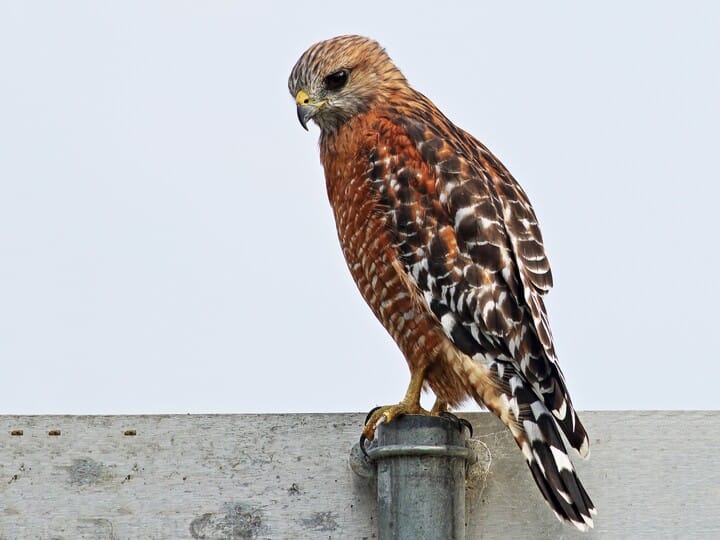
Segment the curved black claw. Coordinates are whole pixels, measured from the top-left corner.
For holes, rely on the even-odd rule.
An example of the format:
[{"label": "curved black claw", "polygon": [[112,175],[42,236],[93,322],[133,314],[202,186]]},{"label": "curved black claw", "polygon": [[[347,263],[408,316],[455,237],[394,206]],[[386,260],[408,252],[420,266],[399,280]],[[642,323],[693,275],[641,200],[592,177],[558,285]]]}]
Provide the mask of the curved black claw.
[{"label": "curved black claw", "polygon": [[438,416],[445,418],[457,424],[460,424],[460,418],[458,417],[454,414],[448,411],[442,411],[438,413]]},{"label": "curved black claw", "polygon": [[381,406],[377,406],[370,410],[366,417],[364,424],[367,424],[374,412],[381,408]]},{"label": "curved black claw", "polygon": [[471,424],[467,419],[461,418],[460,417],[459,421],[462,427],[463,426],[467,429],[469,433],[469,437],[472,438],[473,436],[473,428]]},{"label": "curved black claw", "polygon": [[472,426],[468,420],[459,417],[447,411],[443,411],[439,413],[440,417],[446,418],[458,424],[459,431],[463,431],[463,427],[467,429],[472,439],[473,434],[473,430]]},{"label": "curved black claw", "polygon": [[359,444],[360,448],[366,459],[370,459],[365,446],[365,441],[366,443],[367,439],[364,433],[362,435],[361,433]]}]

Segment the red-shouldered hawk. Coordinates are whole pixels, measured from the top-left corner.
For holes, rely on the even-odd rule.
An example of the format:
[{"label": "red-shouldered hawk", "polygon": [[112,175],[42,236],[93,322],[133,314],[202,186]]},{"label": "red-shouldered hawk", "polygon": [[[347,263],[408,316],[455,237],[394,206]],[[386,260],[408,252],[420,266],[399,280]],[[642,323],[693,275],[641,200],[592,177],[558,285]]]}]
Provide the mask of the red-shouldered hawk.
[{"label": "red-shouldered hawk", "polygon": [[438,399],[431,413],[439,413],[471,396],[498,416],[512,432],[541,492],[558,517],[584,531],[593,525],[594,506],[575,473],[558,429],[583,458],[589,454],[589,439],[573,407],[556,357],[543,299],[553,282],[536,217],[526,194],[502,164],[483,144],[448,120],[429,99],[412,88],[378,43],[360,36],[341,36],[312,45],[298,60],[289,78],[289,91],[296,100],[298,117],[304,128],[311,119],[320,127],[320,155],[341,246],[351,273],[365,301],[402,350],[412,374],[407,394],[398,405],[383,407],[373,413],[362,432],[372,440],[377,424],[402,414],[425,413],[419,402],[422,387],[428,384]]}]

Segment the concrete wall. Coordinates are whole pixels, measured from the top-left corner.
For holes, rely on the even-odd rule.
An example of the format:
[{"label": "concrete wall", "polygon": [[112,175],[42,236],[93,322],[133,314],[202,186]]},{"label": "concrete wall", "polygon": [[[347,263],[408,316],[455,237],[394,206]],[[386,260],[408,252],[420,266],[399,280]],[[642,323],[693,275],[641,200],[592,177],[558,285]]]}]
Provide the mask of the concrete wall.
[{"label": "concrete wall", "polygon": [[[349,449],[358,439],[364,414],[304,414],[296,415],[52,416],[0,416],[0,538],[94,539],[269,538],[356,539],[376,537],[374,481],[356,476],[348,466]],[[480,413],[463,415],[476,427],[474,444],[480,455],[467,488],[468,538],[720,538],[720,412],[587,412],[580,414],[591,436],[591,458],[586,463],[575,459],[581,478],[599,510],[594,531],[585,535],[557,522],[538,492],[516,446],[504,428],[491,415]]]}]

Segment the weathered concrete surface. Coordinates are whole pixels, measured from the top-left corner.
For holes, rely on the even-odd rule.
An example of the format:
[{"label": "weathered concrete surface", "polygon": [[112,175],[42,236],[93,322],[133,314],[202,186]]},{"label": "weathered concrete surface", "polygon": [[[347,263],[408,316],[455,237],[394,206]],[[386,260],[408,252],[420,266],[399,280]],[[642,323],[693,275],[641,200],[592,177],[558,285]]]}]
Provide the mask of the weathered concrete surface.
[{"label": "weathered concrete surface", "polygon": [[[265,538],[373,538],[376,534],[374,481],[357,477],[348,466],[348,452],[358,438],[364,414],[307,414],[295,415],[80,416],[0,416],[0,538],[94,539]],[[487,476],[477,469],[467,491],[468,538],[720,538],[720,459],[716,450],[720,441],[720,412],[648,412],[581,413],[591,437],[592,456],[588,462],[576,461],[582,479],[599,510],[594,532],[584,535],[557,522],[541,498],[515,444],[495,418],[483,413],[463,415],[475,425],[475,444],[484,454],[488,448],[491,461]]]}]

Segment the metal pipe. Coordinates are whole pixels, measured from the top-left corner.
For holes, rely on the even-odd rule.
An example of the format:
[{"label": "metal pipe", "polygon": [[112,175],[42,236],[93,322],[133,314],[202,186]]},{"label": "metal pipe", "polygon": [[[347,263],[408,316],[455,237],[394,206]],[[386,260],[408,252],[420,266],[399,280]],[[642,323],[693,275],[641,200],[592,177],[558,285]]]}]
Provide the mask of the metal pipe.
[{"label": "metal pipe", "polygon": [[[415,540],[419,539],[460,540],[465,539],[465,480],[466,460],[471,460],[475,454],[465,446],[466,436],[458,422],[444,417],[417,415],[406,415],[379,426],[373,444],[367,451],[368,459],[377,466],[378,536],[380,540]],[[355,463],[352,468],[359,474],[367,476],[360,471],[368,469]],[[357,461],[357,453],[355,449],[350,459]]]}]

